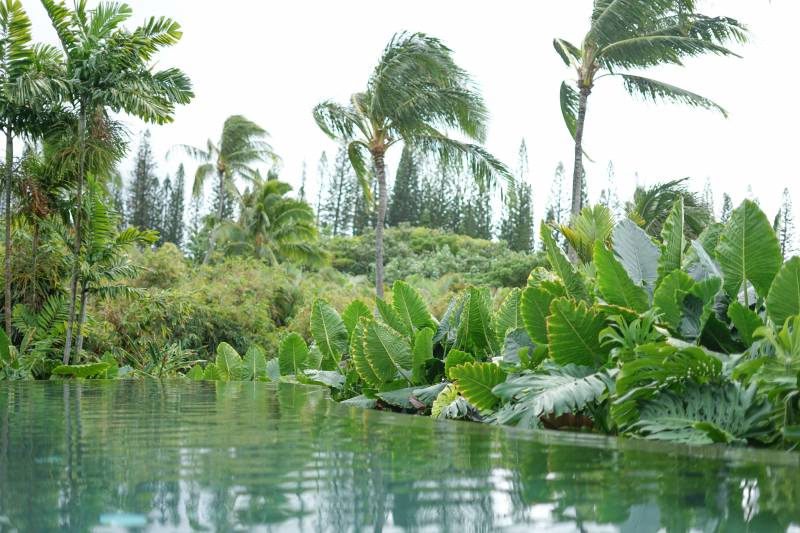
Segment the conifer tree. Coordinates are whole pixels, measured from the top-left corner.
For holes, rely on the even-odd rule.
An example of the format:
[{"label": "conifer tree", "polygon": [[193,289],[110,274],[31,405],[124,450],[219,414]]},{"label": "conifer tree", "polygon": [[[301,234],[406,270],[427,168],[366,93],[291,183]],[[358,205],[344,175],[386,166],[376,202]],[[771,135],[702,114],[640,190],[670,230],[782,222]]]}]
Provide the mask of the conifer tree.
[{"label": "conifer tree", "polygon": [[528,156],[526,144],[524,138],[520,145],[518,166],[515,181],[508,185],[505,197],[503,216],[500,226],[500,239],[506,241],[511,249],[517,251],[531,251],[534,246],[534,225],[531,187],[528,181]]},{"label": "conifer tree", "polygon": [[708,209],[712,216],[712,220],[716,220],[716,209],[712,186],[709,178],[706,178],[704,186],[703,194],[702,199],[703,203]]},{"label": "conifer tree", "polygon": [[182,245],[184,230],[184,199],[185,171],[182,163],[178,168],[176,175],[174,184],[171,183],[169,179],[165,180],[165,184],[170,183],[170,189],[168,195],[166,189],[164,192],[164,200],[166,203],[164,211],[162,235],[161,236],[161,243],[170,242],[179,247]]},{"label": "conifer tree", "polygon": [[398,167],[387,215],[387,225],[394,226],[404,223],[414,226],[419,226],[421,205],[420,195],[419,171],[413,149],[409,144],[404,146]]},{"label": "conifer tree", "polygon": [[[565,177],[565,168],[563,162],[559,162],[556,168],[553,180],[551,184],[551,188],[546,216],[546,222],[551,225],[559,225],[567,223],[568,210],[565,203],[564,183]],[[563,238],[559,232],[555,232],[555,237],[561,245]]]},{"label": "conifer tree", "polygon": [[159,180],[156,174],[156,165],[151,145],[151,136],[149,131],[145,131],[141,139],[136,158],[133,177],[128,194],[127,205],[128,225],[142,229],[156,229],[160,224],[160,201]]},{"label": "conifer tree", "polygon": [[777,217],[776,218],[775,229],[778,235],[779,240],[784,261],[796,253],[795,228],[795,223],[790,192],[786,187],[783,192],[781,207]]},{"label": "conifer tree", "polygon": [[347,152],[347,148],[344,144],[338,149],[330,177],[328,191],[324,202],[321,208],[321,226],[333,236],[345,235],[349,232],[352,222],[353,205],[357,200],[356,196],[361,193],[358,189],[355,175],[350,164]]},{"label": "conifer tree", "polygon": [[[367,199],[364,194],[359,191],[354,195],[352,218],[352,235],[361,235],[370,230],[375,229],[377,219],[376,214],[377,198],[373,196],[371,205],[367,203]],[[370,182],[370,190],[374,190],[374,188],[378,183],[373,175]]]},{"label": "conifer tree", "polygon": [[616,178],[615,169],[612,161],[609,161],[607,169],[607,181],[606,186],[601,192],[598,204],[605,206],[611,212],[615,219],[620,219],[622,215],[621,204],[616,187]]},{"label": "conifer tree", "polygon": [[328,160],[326,152],[323,151],[318,162],[317,168],[318,174],[318,189],[317,200],[315,208],[316,212],[316,223],[319,228],[321,224],[322,196],[326,184],[330,172]]},{"label": "conifer tree", "polygon": [[720,216],[720,220],[723,224],[727,224],[730,219],[731,213],[732,215],[733,206],[731,198],[727,193],[723,193],[723,201]]},{"label": "conifer tree", "polygon": [[300,187],[298,191],[298,197],[301,201],[305,201],[306,195],[305,189],[307,177],[307,168],[305,159],[302,164],[301,182]]}]

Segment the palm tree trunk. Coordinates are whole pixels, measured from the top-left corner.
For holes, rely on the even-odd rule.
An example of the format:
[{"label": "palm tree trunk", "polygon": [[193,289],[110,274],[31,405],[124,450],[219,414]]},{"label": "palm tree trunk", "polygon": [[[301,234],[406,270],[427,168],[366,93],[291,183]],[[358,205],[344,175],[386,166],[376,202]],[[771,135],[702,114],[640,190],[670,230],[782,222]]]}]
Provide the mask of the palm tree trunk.
[{"label": "palm tree trunk", "polygon": [[73,249],[73,265],[70,283],[70,299],[65,343],[63,357],[63,364],[69,364],[71,355],[73,331],[76,315],[77,286],[82,235],[81,229],[82,211],[82,199],[85,164],[86,111],[85,105],[82,101],[80,105],[79,128],[79,168],[78,183],[76,195],[75,224],[75,239]]},{"label": "palm tree trunk", "polygon": [[581,87],[579,101],[578,115],[576,124],[575,137],[574,169],[572,187],[572,194],[571,213],[573,217],[579,215],[582,208],[582,198],[583,182],[585,174],[583,163],[583,151],[582,144],[587,107],[588,98],[591,92],[591,87]]},{"label": "palm tree trunk", "polygon": [[5,130],[6,138],[6,172],[4,204],[5,224],[5,247],[4,270],[4,318],[6,334],[10,340],[12,334],[11,327],[11,258],[12,251],[11,232],[11,204],[13,169],[13,133],[10,124]]},{"label": "palm tree trunk", "polygon": [[31,289],[29,295],[29,302],[28,302],[30,309],[35,310],[37,309],[36,286],[37,268],[38,260],[38,252],[40,237],[40,228],[38,222],[33,222],[33,231],[31,253]]},{"label": "palm tree trunk", "polygon": [[378,185],[378,190],[379,196],[376,226],[376,293],[377,297],[382,299],[384,296],[384,228],[387,205],[387,196],[386,177],[384,155],[382,152],[373,152],[373,159]]},{"label": "palm tree trunk", "polygon": [[87,309],[87,303],[88,293],[85,281],[81,284],[80,309],[77,327],[77,336],[75,349],[76,355],[80,355],[82,348],[84,338],[82,329],[86,319]]}]

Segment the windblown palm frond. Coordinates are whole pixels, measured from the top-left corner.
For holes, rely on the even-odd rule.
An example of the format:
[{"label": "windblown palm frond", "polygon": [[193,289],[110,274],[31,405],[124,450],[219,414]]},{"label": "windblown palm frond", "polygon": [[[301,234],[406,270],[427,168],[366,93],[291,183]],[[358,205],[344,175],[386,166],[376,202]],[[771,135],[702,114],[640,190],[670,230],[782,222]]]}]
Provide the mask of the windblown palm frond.
[{"label": "windblown palm frond", "polygon": [[687,178],[660,183],[649,187],[636,187],[632,201],[627,203],[626,208],[629,217],[653,237],[659,236],[664,223],[678,198],[682,196],[684,204],[685,230],[687,238],[692,239],[697,238],[713,219],[712,215],[709,209],[703,202],[699,195],[689,190],[686,185]]}]

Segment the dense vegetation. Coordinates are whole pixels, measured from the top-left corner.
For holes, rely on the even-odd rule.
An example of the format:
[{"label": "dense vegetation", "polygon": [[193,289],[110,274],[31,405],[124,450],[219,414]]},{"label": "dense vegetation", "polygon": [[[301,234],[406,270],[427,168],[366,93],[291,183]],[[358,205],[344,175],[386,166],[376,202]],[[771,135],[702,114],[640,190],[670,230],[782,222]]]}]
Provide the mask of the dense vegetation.
[{"label": "dense vegetation", "polygon": [[[216,141],[173,149],[197,160],[187,218],[184,203],[185,168],[179,164],[172,176],[160,174],[148,132],[142,136],[128,183],[116,168],[128,150],[128,134],[112,113],[124,112],[157,124],[170,121],[176,106],[192,98],[190,82],[178,69],[152,70],[157,50],[180,40],[179,25],[168,19],[151,19],[132,31],[122,26],[132,12],[123,4],[103,4],[95,9],[42,0],[62,43],[62,50],[31,43],[29,21],[18,0],[3,0],[0,6],[1,55],[0,116],[7,141],[4,200],[4,333],[0,333],[0,379],[153,378],[287,381],[328,385],[334,398],[348,404],[493,423],[582,430],[696,444],[716,442],[792,448],[799,438],[800,260],[794,256],[794,223],[788,191],[772,224],[752,199],[735,209],[725,194],[718,223],[711,189],[695,195],[683,179],[638,188],[627,202],[620,201],[613,183],[613,164],[598,203],[590,206],[582,164],[581,134],[587,100],[598,71],[652,66],[703,53],[731,54],[722,44],[746,37],[738,21],[700,16],[688,0],[629,1],[622,17],[606,2],[595,2],[592,28],[581,50],[559,39],[556,49],[580,74],[579,98],[565,85],[562,91],[565,116],[577,143],[572,198],[563,191],[565,168],[559,164],[537,240],[525,142],[514,172],[480,146],[452,139],[450,132],[480,144],[485,137],[488,112],[474,82],[439,40],[422,34],[397,34],[388,44],[365,89],[344,105],[324,101],[313,110],[320,128],[341,144],[332,162],[321,156],[317,202],[307,200],[305,176],[297,195],[280,177],[280,160],[268,142],[268,131],[239,114],[227,118]],[[621,74],[629,91],[706,107],[716,106],[696,95],[640,77]],[[392,188],[388,180],[385,153],[397,143],[404,145]],[[499,224],[493,215],[498,178],[505,178]],[[16,159],[13,141],[19,135],[27,143]]]}]

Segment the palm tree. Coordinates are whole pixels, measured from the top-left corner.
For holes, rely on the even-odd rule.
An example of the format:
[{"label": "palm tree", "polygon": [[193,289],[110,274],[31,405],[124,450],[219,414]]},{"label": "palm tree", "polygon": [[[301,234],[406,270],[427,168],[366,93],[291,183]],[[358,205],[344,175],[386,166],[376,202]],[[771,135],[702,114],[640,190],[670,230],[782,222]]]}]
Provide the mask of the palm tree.
[{"label": "palm tree", "polygon": [[204,163],[197,168],[193,188],[193,196],[200,196],[205,182],[210,176],[217,175],[217,199],[218,205],[217,220],[221,222],[224,217],[225,196],[229,193],[241,201],[241,196],[235,182],[238,177],[252,183],[256,179],[256,171],[252,165],[256,163],[270,161],[275,164],[279,159],[266,139],[269,135],[264,129],[241,115],[234,115],[225,120],[220,140],[216,143],[209,139],[205,148],[201,148],[184,145],[179,145],[186,153],[195,159]]},{"label": "palm tree", "polygon": [[70,287],[69,315],[67,325],[63,362],[69,364],[76,307],[82,236],[82,199],[86,160],[87,118],[107,108],[132,114],[148,122],[166,123],[171,121],[176,105],[188,103],[193,96],[189,79],[178,69],[155,70],[151,63],[159,49],[176,44],[181,37],[180,25],[168,18],[150,18],[143,25],[129,31],[122,25],[133,13],[127,4],[103,3],[88,11],[85,0],[77,0],[73,11],[62,1],[42,0],[65,53],[69,101],[78,116],[78,166],[74,222],[73,265]]},{"label": "palm tree", "polygon": [[583,157],[583,139],[588,99],[597,80],[604,77],[620,77],[627,93],[654,101],[665,100],[702,108],[718,110],[726,117],[726,111],[710,100],[692,92],[659,81],[622,71],[639,70],[666,64],[681,65],[685,58],[708,54],[727,56],[737,55],[723,45],[730,42],[746,42],[746,28],[736,20],[725,17],[709,17],[696,12],[697,0],[595,0],[590,26],[580,48],[563,39],[554,39],[555,49],[567,66],[574,68],[577,74],[575,85],[563,81],[560,96],[562,113],[567,127],[575,141],[571,213],[577,217],[582,207],[581,192],[584,178]]},{"label": "palm tree", "polygon": [[272,174],[267,181],[258,183],[252,192],[248,191],[242,196],[242,207],[238,222],[223,221],[213,231],[213,240],[226,254],[251,255],[273,264],[285,261],[290,261],[310,266],[319,266],[324,263],[326,256],[317,243],[319,235],[315,220],[314,212],[307,202],[285,196],[293,189],[290,185],[279,180]]},{"label": "palm tree", "polygon": [[632,200],[626,203],[626,210],[629,218],[638,224],[649,234],[654,237],[658,237],[661,233],[662,227],[678,198],[683,197],[684,205],[685,231],[688,239],[695,239],[713,220],[712,213],[699,194],[690,191],[685,184],[687,178],[656,184],[650,187],[638,186],[635,191]]},{"label": "palm tree", "polygon": [[13,143],[15,135],[35,133],[38,117],[48,99],[54,99],[60,87],[58,80],[60,57],[54,48],[47,46],[35,46],[31,45],[30,21],[19,0],[1,0],[0,5],[0,126],[6,138],[4,207],[5,213],[4,317],[6,334],[10,337],[12,324],[11,303],[12,213],[11,204],[14,170],[14,148]]},{"label": "palm tree", "polygon": [[484,142],[488,113],[482,98],[468,74],[454,62],[451,51],[437,39],[420,33],[402,33],[393,36],[369,79],[365,90],[352,95],[349,104],[343,105],[330,101],[319,103],[313,111],[317,124],[330,138],[348,143],[348,156],[368,200],[371,195],[366,158],[370,158],[377,179],[378,205],[376,232],[376,294],[383,298],[383,242],[387,197],[385,155],[388,149],[401,142],[411,145],[420,153],[436,155],[444,165],[453,166],[467,162],[474,178],[482,185],[491,185],[498,174],[512,179],[508,168],[479,146],[452,139],[447,136],[447,130],[452,129],[472,140]]}]

